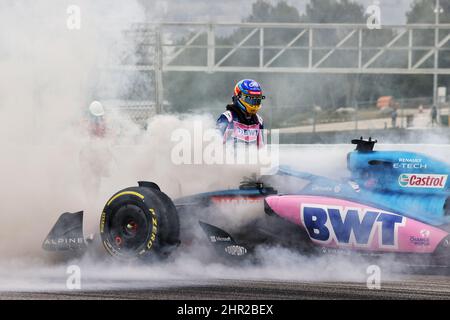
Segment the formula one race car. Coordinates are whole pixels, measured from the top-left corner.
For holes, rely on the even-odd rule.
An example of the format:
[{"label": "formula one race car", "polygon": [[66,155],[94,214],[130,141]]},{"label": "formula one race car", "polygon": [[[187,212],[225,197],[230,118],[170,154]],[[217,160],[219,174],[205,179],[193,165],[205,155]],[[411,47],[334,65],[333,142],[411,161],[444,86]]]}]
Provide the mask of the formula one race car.
[{"label": "formula one race car", "polygon": [[[124,259],[144,258],[149,259],[166,257],[178,247],[193,244],[194,231],[202,230],[203,240],[210,242],[217,253],[230,259],[249,258],[258,245],[280,245],[306,252],[337,252],[342,251],[373,256],[391,254],[397,257],[418,257],[422,263],[448,267],[450,260],[450,198],[449,165],[420,153],[393,151],[373,151],[376,140],[362,138],[352,141],[357,149],[347,154],[347,167],[351,174],[350,178],[338,181],[280,166],[276,175],[244,180],[237,189],[216,191],[181,198],[173,201],[153,182],[139,182],[137,186],[124,189],[116,193],[107,201],[100,219],[100,235],[103,246],[110,255]],[[83,252],[90,245],[83,235],[83,213],[63,213],[42,245],[45,250],[56,251]],[[257,203],[264,212],[253,219],[225,231],[220,219],[214,220],[214,212],[233,203]],[[289,186],[289,190],[282,193],[273,187],[277,181]]]}]

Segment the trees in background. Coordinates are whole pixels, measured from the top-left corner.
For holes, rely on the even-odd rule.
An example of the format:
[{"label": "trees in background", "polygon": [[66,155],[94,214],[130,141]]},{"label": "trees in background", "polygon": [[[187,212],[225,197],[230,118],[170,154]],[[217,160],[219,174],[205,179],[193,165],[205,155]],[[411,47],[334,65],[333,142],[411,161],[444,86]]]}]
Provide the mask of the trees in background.
[{"label": "trees in background", "polygon": [[[436,19],[435,7],[436,3],[435,0],[415,0],[412,4],[410,9],[406,14],[408,24],[434,24]],[[432,76],[414,76],[402,77],[399,82],[399,88],[401,93],[406,96],[432,96]],[[416,46],[434,46],[435,38],[435,31],[434,30],[426,30],[418,31],[414,37]],[[442,11],[439,15],[439,19],[440,23],[450,23],[450,0],[440,0],[440,4]],[[446,68],[450,68],[450,40],[444,47],[448,50],[440,50],[439,59],[439,65]],[[450,76],[439,76],[439,86],[450,86]],[[431,56],[425,63],[428,68],[433,68],[434,64],[434,56]],[[426,53],[420,50],[413,54],[414,59],[418,59]],[[449,34],[442,31],[439,36],[440,41]]]},{"label": "trees in background", "polygon": [[[270,108],[297,108],[298,112],[305,108],[315,105],[333,109],[351,105],[356,100],[360,101],[375,100],[381,95],[390,95],[401,97],[431,96],[432,81],[430,76],[396,75],[370,75],[274,74],[220,73],[210,74],[190,72],[171,72],[165,74],[165,97],[170,103],[173,111],[186,112],[193,110],[206,109],[216,113],[230,101],[234,84],[242,78],[255,78],[261,82],[268,98],[266,105]],[[251,22],[334,23],[365,23],[366,19],[362,5],[349,0],[311,0],[303,14],[295,7],[283,1],[272,4],[263,0],[258,0],[252,6],[252,10],[244,21]],[[433,0],[415,0],[407,14],[407,23],[434,23]],[[263,42],[267,45],[286,45],[298,34],[298,30],[288,29],[265,29]],[[223,65],[259,65],[259,49],[243,49],[238,50],[225,61]],[[289,49],[274,62],[273,66],[290,66],[307,65],[307,50]],[[385,44],[393,38],[392,30],[365,30],[363,42],[367,45],[380,46]],[[334,45],[347,34],[338,34],[337,30],[327,29],[314,35],[314,40],[321,45]],[[240,42],[251,30],[240,27],[232,33],[216,39],[216,45],[234,45]],[[206,50],[192,50],[186,54],[181,55],[175,63],[196,62],[206,61]],[[329,57],[328,61],[345,65],[354,63],[355,55],[344,50],[339,50]],[[384,54],[383,59],[388,59],[394,63],[406,63],[403,55],[396,52]],[[441,6],[445,9],[441,18],[442,23],[450,21],[450,0],[441,0]],[[433,30],[425,30],[418,42],[430,43],[430,32],[434,34]],[[259,32],[246,41],[246,45],[259,46]],[[265,49],[264,63],[277,53],[279,49]],[[440,56],[441,63],[450,65],[450,51]],[[230,49],[225,48],[216,52],[216,61],[220,60]],[[294,45],[306,47],[308,40],[307,36],[298,40]],[[206,34],[197,39],[197,43],[206,43]],[[328,51],[314,53],[317,60]],[[449,84],[449,78],[441,77],[441,84]],[[357,41],[356,34],[348,42]],[[418,57],[424,52],[417,52]],[[183,38],[180,43],[187,41]]]},{"label": "trees in background", "polygon": [[[246,77],[252,77],[258,79],[263,85],[269,98],[266,104],[275,105],[276,108],[309,106],[317,104],[326,107],[337,107],[345,105],[356,98],[359,77],[354,75],[319,75],[277,74],[217,73],[212,75],[200,73],[173,73],[165,75],[167,97],[174,111],[184,111],[197,108],[205,108],[220,105],[222,109],[225,104],[229,102],[235,82]],[[300,14],[297,8],[284,1],[279,2],[273,5],[263,0],[258,0],[252,6],[252,10],[244,21],[249,22],[314,23],[360,23],[364,21],[364,8],[360,5],[347,0],[340,1],[334,0],[312,0],[307,6],[305,14]],[[264,30],[264,42],[266,46],[282,46],[288,43],[298,35],[299,30],[289,29],[269,29]],[[271,66],[305,66],[308,62],[308,50],[288,49]],[[259,65],[259,49],[242,49],[237,51],[225,61],[223,65]],[[240,27],[231,34],[216,39],[216,45],[237,45],[251,30]],[[331,29],[316,32],[314,39],[318,44],[329,45],[336,44],[343,35]],[[206,51],[193,50],[191,55],[180,56],[176,62],[177,64],[190,63],[199,63],[206,60]],[[353,62],[354,58],[344,53],[338,54],[334,57],[329,57],[344,64]],[[264,63],[268,62],[280,49],[265,49],[264,54]],[[247,40],[246,45],[259,45],[259,32]],[[225,48],[216,50],[216,61],[220,60],[230,49]],[[307,46],[309,36],[305,35],[293,45],[298,46]],[[206,43],[206,36],[197,43]],[[327,50],[320,52],[316,60],[320,58],[320,54],[326,54]],[[180,43],[186,42],[183,38]],[[193,35],[189,33],[188,38]]]}]

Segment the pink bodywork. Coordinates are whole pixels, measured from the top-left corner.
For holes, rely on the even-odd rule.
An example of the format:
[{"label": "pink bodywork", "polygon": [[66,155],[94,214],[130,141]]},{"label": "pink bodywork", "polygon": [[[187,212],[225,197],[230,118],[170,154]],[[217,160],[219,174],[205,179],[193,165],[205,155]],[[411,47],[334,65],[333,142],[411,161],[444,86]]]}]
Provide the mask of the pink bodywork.
[{"label": "pink bodywork", "polygon": [[[379,240],[381,233],[381,225],[375,222],[372,227],[371,236],[367,245],[362,246],[354,243],[339,243],[332,235],[328,241],[320,241],[310,237],[313,242],[322,246],[334,248],[348,248],[372,251],[395,252],[422,253],[432,253],[443,239],[449,234],[445,231],[410,218],[404,217],[402,223],[397,225],[395,229],[395,245],[390,247],[382,246]],[[345,213],[347,209],[355,209],[362,214],[368,211],[375,211],[395,215],[394,213],[389,212],[355,202],[334,198],[319,196],[293,195],[288,195],[284,196],[270,196],[265,199],[270,208],[278,215],[302,227],[307,230],[303,220],[303,208],[307,206],[327,208],[340,208],[344,215],[343,219],[345,219]],[[329,218],[327,228],[332,229]]]},{"label": "pink bodywork", "polygon": [[248,125],[243,124],[236,121],[233,122],[233,129],[226,129],[224,136],[224,144],[230,136],[238,140],[249,143],[256,143],[257,147],[262,147],[263,143],[261,126],[260,124]]}]

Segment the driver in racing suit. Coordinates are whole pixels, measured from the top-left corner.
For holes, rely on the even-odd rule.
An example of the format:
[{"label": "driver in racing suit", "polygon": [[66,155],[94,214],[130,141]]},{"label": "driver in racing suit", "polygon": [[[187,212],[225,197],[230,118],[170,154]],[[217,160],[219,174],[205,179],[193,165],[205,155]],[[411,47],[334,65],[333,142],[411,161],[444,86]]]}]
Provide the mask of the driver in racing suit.
[{"label": "driver in racing suit", "polygon": [[234,94],[232,98],[233,103],[226,106],[226,111],[220,115],[217,121],[217,127],[223,136],[223,142],[234,141],[235,144],[241,142],[248,144],[255,144],[259,147],[263,147],[262,130],[264,129],[262,117],[257,114],[261,106],[261,101],[266,98],[262,94],[262,90],[259,83],[250,79],[245,79],[238,82],[234,89]]}]

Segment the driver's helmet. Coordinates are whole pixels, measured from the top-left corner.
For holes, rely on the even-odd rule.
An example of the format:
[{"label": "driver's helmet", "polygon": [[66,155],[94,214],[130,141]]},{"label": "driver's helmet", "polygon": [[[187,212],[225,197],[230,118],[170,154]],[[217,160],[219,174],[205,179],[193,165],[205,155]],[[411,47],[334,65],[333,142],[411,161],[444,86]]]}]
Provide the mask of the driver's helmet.
[{"label": "driver's helmet", "polygon": [[243,79],[237,83],[234,89],[234,95],[233,99],[240,108],[245,112],[252,115],[257,113],[261,106],[262,99],[266,97],[262,95],[262,91],[261,87],[259,83],[251,79]]}]

